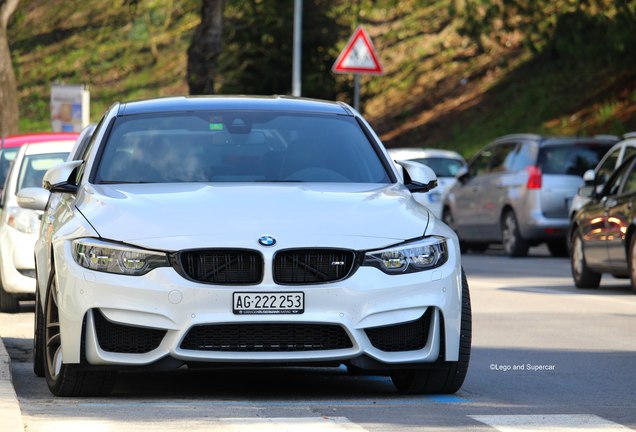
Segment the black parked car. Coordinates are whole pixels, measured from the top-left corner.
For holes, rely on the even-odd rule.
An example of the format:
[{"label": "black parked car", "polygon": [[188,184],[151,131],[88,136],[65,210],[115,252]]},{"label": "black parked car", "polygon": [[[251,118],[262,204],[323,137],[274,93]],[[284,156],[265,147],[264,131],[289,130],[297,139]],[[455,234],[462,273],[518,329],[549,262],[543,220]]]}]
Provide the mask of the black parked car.
[{"label": "black parked car", "polygon": [[612,175],[600,193],[595,192],[595,185],[584,188],[591,200],[577,212],[574,218],[572,230],[572,246],[571,265],[573,278],[577,288],[595,288],[599,286],[602,273],[610,273],[617,277],[631,278],[632,289],[636,294],[636,234],[636,156],[632,156],[625,161]]}]

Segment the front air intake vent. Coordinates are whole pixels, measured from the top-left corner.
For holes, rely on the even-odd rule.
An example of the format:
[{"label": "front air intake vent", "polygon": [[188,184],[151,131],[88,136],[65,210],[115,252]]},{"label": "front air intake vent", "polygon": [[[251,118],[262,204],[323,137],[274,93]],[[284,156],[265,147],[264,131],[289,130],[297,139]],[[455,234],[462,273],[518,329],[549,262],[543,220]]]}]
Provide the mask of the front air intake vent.
[{"label": "front air intake vent", "polygon": [[167,331],[161,329],[133,326],[125,325],[111,322],[97,309],[93,309],[93,316],[98,343],[102,350],[109,352],[135,354],[141,354],[149,352],[159,347]]},{"label": "front air intake vent", "polygon": [[263,259],[259,252],[246,249],[201,249],[184,251],[176,254],[175,266],[179,272],[187,278],[194,281],[212,284],[235,285],[259,284],[263,277]]},{"label": "front air intake vent", "polygon": [[349,250],[335,249],[291,249],[278,252],[274,259],[274,279],[276,283],[286,285],[295,285],[316,284],[339,281],[348,277],[352,272],[355,262],[355,253]]},{"label": "front air intake vent", "polygon": [[421,317],[416,320],[399,324],[387,326],[368,328],[365,331],[372,345],[379,350],[386,352],[394,352],[418,350],[424,348],[427,343],[433,308],[429,308]]},{"label": "front air intake vent", "polygon": [[291,352],[347,349],[353,346],[351,341],[344,329],[338,325],[306,324],[296,324],[279,323],[275,324],[236,324],[198,325],[190,329],[179,347],[187,350],[240,352]]}]

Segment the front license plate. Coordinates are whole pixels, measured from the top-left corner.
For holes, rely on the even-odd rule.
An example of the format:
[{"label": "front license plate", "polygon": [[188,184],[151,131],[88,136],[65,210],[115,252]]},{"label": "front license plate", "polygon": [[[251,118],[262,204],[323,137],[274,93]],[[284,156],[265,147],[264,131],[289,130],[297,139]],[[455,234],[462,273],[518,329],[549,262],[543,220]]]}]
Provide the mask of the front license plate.
[{"label": "front license plate", "polygon": [[270,292],[233,292],[233,314],[302,314],[304,311],[304,292],[278,292],[274,293]]}]

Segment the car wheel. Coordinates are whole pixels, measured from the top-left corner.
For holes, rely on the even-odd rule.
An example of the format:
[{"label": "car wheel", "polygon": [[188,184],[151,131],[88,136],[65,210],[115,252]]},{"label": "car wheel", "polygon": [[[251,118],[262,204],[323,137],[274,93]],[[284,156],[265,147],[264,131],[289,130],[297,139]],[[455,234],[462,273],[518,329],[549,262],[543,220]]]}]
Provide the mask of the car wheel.
[{"label": "car wheel", "polygon": [[636,294],[636,235],[633,235],[630,241],[629,256],[629,267],[630,279],[632,291]]},{"label": "car wheel", "polygon": [[527,256],[529,247],[528,242],[522,238],[518,228],[518,224],[515,215],[513,211],[508,211],[505,215],[502,226],[502,241],[504,250],[509,257],[522,257]]},{"label": "car wheel", "polygon": [[34,315],[34,324],[33,357],[34,355],[33,364],[33,370],[36,376],[41,377],[45,377],[45,360],[44,356],[45,346],[44,342],[45,338],[44,325],[44,314],[39,294],[39,290],[36,286],[35,312]]},{"label": "car wheel", "polygon": [[568,243],[564,240],[560,241],[552,241],[547,243],[548,249],[552,257],[565,257],[569,256]]},{"label": "car wheel", "polygon": [[572,240],[571,269],[576,288],[587,289],[591,289],[599,287],[602,274],[594,271],[589,268],[586,263],[582,239],[580,233],[574,232]]},{"label": "car wheel", "polygon": [[408,370],[396,370],[391,373],[392,382],[398,391],[403,394],[451,394],[457,392],[461,387],[467,374],[470,357],[472,333],[472,320],[470,296],[468,284],[464,271],[462,269],[462,311],[460,331],[459,361],[440,361],[427,368]]},{"label": "car wheel", "polygon": [[5,291],[3,287],[0,286],[0,312],[11,313],[17,313],[19,310],[19,302],[18,297],[12,294]]},{"label": "car wheel", "polygon": [[106,371],[84,371],[81,364],[64,364],[63,359],[56,284],[54,274],[51,275],[45,303],[44,318],[45,325],[44,332],[45,347],[44,351],[45,375],[49,389],[55,396],[101,396],[110,394],[115,381],[116,372]]}]

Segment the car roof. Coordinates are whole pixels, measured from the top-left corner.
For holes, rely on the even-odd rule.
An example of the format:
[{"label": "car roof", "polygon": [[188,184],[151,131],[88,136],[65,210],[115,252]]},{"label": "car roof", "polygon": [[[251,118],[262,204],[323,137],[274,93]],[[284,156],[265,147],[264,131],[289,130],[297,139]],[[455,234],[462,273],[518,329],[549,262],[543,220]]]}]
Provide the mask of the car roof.
[{"label": "car roof", "polygon": [[2,141],[1,147],[6,148],[19,147],[26,144],[30,144],[64,140],[76,140],[80,133],[72,132],[43,132],[41,133],[18,134],[5,137]]},{"label": "car roof", "polygon": [[344,115],[354,115],[346,104],[339,102],[334,102],[303,98],[297,98],[285,96],[186,96],[181,97],[171,97],[121,103],[117,115],[128,115],[182,111],[234,110],[249,111],[257,110],[278,111],[283,112],[287,111]]},{"label": "car roof", "polygon": [[405,148],[391,148],[387,149],[391,157],[397,159],[406,158],[404,159],[423,158],[428,158],[433,157],[455,159],[464,161],[464,158],[457,152],[443,149],[423,148]]},{"label": "car roof", "polygon": [[53,153],[69,152],[75,143],[75,140],[58,140],[60,141],[46,142],[47,143],[28,144],[24,145],[22,151],[26,155],[46,154]]},{"label": "car roof", "polygon": [[608,153],[612,151],[616,148],[619,148],[623,146],[630,147],[636,147],[636,136],[632,137],[629,137],[613,145],[608,152]]},{"label": "car roof", "polygon": [[594,143],[606,145],[611,145],[619,141],[619,137],[611,135],[598,135],[586,137],[584,136],[544,136],[533,134],[512,134],[499,137],[493,142],[496,143],[506,141],[521,140],[538,142],[540,146],[571,144],[577,144]]}]

